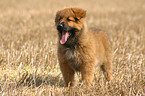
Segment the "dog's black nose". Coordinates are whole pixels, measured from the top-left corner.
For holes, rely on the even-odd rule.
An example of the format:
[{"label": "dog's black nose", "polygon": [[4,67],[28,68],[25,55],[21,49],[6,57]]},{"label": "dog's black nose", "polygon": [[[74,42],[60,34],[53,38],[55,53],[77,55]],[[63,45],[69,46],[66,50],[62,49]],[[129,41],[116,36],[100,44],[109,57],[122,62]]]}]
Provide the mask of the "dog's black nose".
[{"label": "dog's black nose", "polygon": [[60,28],[64,26],[62,25],[64,24],[60,23],[56,26],[59,27],[60,27]]},{"label": "dog's black nose", "polygon": [[60,23],[57,25],[57,29],[60,31],[62,31],[64,27],[64,23]]}]

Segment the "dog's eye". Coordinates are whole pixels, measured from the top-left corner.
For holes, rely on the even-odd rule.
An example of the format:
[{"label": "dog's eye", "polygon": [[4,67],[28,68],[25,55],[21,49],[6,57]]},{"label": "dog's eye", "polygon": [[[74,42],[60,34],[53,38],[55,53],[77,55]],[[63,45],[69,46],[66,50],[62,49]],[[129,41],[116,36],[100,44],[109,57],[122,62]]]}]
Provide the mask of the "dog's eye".
[{"label": "dog's eye", "polygon": [[68,23],[69,21],[73,21],[71,19],[67,18]]},{"label": "dog's eye", "polygon": [[77,21],[80,20],[78,18],[74,18],[76,22]]}]

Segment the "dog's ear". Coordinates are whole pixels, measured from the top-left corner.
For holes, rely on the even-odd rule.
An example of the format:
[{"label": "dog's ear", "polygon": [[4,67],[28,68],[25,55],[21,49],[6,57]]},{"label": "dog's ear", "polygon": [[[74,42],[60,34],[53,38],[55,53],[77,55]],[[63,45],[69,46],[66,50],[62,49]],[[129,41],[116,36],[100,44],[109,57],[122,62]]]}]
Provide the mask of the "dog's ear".
[{"label": "dog's ear", "polygon": [[60,17],[59,16],[60,12],[59,10],[56,14],[55,19],[55,23],[57,23],[58,22]]},{"label": "dog's ear", "polygon": [[77,19],[85,18],[86,16],[86,11],[82,9],[78,8],[71,8],[72,11]]}]

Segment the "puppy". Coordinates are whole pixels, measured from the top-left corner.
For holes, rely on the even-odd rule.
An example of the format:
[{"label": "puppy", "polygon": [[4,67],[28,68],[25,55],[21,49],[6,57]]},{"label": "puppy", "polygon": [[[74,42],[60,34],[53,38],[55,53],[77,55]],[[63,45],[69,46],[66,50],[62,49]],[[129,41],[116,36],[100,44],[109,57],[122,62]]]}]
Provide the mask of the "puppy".
[{"label": "puppy", "polygon": [[77,8],[66,8],[61,10],[56,13],[55,22],[56,27],[58,31],[59,40],[58,43],[58,58],[60,66],[61,71],[65,82],[66,86],[73,86],[75,81],[74,78],[75,72],[81,72],[82,80],[85,81],[85,84],[90,85],[93,79],[95,68],[95,66],[96,64],[101,65],[100,66],[104,73],[107,80],[110,81],[112,78],[112,55],[110,43],[109,41],[106,33],[100,30],[95,29],[91,30],[88,30],[85,22],[86,12],[85,10]]}]

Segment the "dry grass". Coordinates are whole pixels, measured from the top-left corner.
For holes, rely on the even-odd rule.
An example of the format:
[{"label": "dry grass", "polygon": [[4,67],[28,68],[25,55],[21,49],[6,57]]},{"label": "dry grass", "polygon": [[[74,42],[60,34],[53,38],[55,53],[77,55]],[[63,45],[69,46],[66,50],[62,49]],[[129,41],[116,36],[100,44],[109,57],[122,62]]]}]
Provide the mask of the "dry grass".
[{"label": "dry grass", "polygon": [[[77,96],[89,96],[87,95],[96,96],[96,95],[103,96],[141,96],[145,95],[145,0],[65,0],[1,0],[0,3],[0,95],[4,96],[13,95],[17,95],[28,96],[32,95],[43,96],[43,95],[48,96],[70,96],[68,95]],[[114,54],[114,58],[113,63],[114,68],[113,75],[114,79],[111,83],[107,83],[104,78],[100,69],[96,68],[94,82],[91,87],[84,87],[81,83],[73,89],[65,88],[62,78],[61,72],[60,72],[56,54],[57,48],[57,34],[56,30],[54,26],[54,19],[56,11],[67,6],[74,6],[82,8],[87,10],[87,19],[88,27],[95,27],[103,29],[107,31],[110,36],[112,42],[112,46]],[[79,80],[81,74],[77,74],[76,79]]]}]

